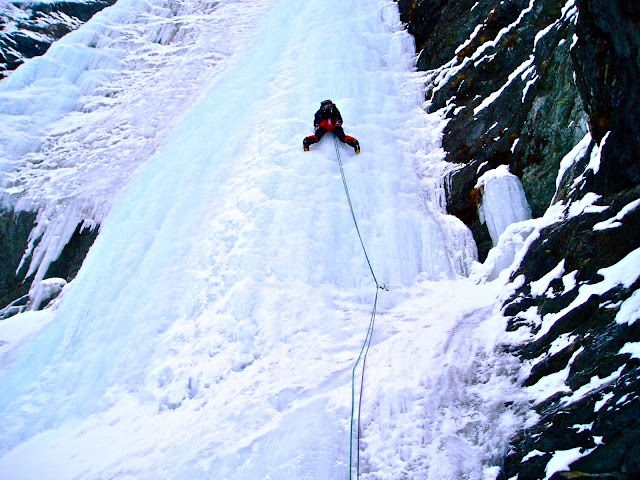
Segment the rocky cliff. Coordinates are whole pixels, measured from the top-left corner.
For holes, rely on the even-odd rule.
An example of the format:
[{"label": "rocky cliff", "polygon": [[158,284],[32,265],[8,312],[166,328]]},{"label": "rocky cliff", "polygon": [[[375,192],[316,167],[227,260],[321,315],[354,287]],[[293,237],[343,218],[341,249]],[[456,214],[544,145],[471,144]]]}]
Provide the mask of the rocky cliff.
[{"label": "rocky cliff", "polygon": [[45,52],[53,42],[75,29],[93,16],[97,12],[114,3],[115,0],[83,0],[79,1],[31,2],[17,1],[0,5],[0,79],[4,78],[9,72],[16,69],[26,59],[41,55]]},{"label": "rocky cliff", "polygon": [[446,179],[448,210],[471,227],[484,260],[493,245],[477,208],[482,192],[477,180],[487,171],[504,164],[521,180],[535,220],[523,229],[525,255],[510,280],[512,293],[502,306],[516,341],[510,347],[523,364],[522,384],[530,394],[533,413],[523,430],[514,438],[499,479],[640,478],[640,362],[639,281],[640,151],[640,98],[636,83],[640,77],[640,4],[615,0],[421,0],[399,0],[404,23],[416,39],[419,69],[425,72],[427,108],[448,119],[442,143],[454,167]]},{"label": "rocky cliff", "polygon": [[[29,264],[33,255],[33,245],[40,241],[36,228],[37,213],[25,211],[14,212],[11,208],[0,209],[0,320],[14,315],[32,307],[35,299],[31,297],[30,292],[35,272],[29,272]],[[57,259],[50,264],[44,276],[49,282],[43,298],[38,299],[38,304],[43,307],[59,294],[62,287],[76,276],[89,249],[97,237],[99,229],[96,227],[85,227],[81,221],[77,226],[68,243],[64,245]]]}]

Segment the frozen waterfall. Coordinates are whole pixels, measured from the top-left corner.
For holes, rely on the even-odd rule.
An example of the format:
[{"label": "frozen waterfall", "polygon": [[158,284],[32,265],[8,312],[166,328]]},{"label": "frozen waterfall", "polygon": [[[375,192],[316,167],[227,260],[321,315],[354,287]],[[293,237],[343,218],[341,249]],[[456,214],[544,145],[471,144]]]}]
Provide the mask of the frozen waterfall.
[{"label": "frozen waterfall", "polygon": [[500,236],[510,225],[533,218],[520,179],[509,172],[508,166],[502,165],[497,168],[486,172],[478,181],[476,187],[482,189],[482,199],[479,208],[481,222],[486,223],[494,246],[498,244]]}]

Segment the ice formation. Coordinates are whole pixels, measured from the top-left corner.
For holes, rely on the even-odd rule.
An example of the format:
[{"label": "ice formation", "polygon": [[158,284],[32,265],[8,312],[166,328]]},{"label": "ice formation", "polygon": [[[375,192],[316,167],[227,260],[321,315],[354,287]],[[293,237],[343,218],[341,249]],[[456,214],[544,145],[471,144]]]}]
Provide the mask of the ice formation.
[{"label": "ice formation", "polygon": [[482,190],[482,199],[479,207],[481,222],[486,223],[494,245],[497,245],[501,234],[512,224],[531,219],[531,212],[520,180],[514,175],[510,173],[507,165],[502,165],[497,168],[486,173],[478,180],[476,187]]}]

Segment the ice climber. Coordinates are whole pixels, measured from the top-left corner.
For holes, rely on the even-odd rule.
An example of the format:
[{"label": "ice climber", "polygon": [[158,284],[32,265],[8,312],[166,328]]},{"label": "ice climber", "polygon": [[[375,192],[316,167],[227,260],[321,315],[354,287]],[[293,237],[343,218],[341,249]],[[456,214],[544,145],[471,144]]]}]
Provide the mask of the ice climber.
[{"label": "ice climber", "polygon": [[360,153],[360,147],[358,141],[353,137],[345,135],[342,125],[343,121],[340,112],[334,103],[330,100],[325,100],[321,102],[320,109],[316,112],[314,120],[315,134],[304,138],[303,143],[304,151],[309,151],[309,146],[318,142],[328,132],[332,132],[338,139],[354,148],[356,153]]}]

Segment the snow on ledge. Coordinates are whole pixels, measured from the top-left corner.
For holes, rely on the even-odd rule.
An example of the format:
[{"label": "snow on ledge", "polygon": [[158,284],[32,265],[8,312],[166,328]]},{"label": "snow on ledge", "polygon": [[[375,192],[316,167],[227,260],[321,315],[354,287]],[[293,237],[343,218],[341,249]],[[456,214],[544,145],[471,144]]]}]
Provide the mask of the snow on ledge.
[{"label": "snow on ledge", "polygon": [[[545,335],[557,320],[576,308],[588,301],[592,295],[600,296],[619,285],[629,288],[640,276],[640,272],[637,267],[640,263],[640,247],[629,254],[617,263],[611,266],[598,270],[598,274],[604,277],[602,281],[592,284],[585,284],[580,287],[578,295],[571,304],[559,312],[547,315],[543,318],[542,326],[536,335],[536,338],[540,338]],[[617,323],[633,323],[638,317],[637,311],[632,308],[640,304],[640,296],[633,294],[623,305],[616,317]],[[624,305],[629,302],[628,306]]]},{"label": "snow on ledge", "polygon": [[619,310],[615,318],[616,323],[621,324],[627,324],[631,325],[640,318],[640,290],[636,290],[628,299],[624,301]]},{"label": "snow on ledge", "polygon": [[539,280],[531,282],[531,292],[532,296],[537,297],[543,295],[547,291],[552,280],[563,277],[565,270],[564,266],[565,260],[563,259],[557,266],[541,278]]},{"label": "snow on ledge", "polygon": [[563,158],[560,163],[560,167],[556,179],[556,195],[566,171],[579,159],[585,154],[591,142],[592,138],[590,133],[587,133],[579,143],[568,153]]},{"label": "snow on ledge", "polygon": [[544,480],[548,480],[557,472],[566,471],[570,471],[570,465],[579,459],[588,454],[592,451],[592,449],[582,452],[582,447],[577,447],[569,450],[559,450],[555,452],[546,467],[545,476]]},{"label": "snow on ledge", "polygon": [[626,344],[620,349],[619,354],[631,354],[631,358],[640,359],[640,342],[635,342],[633,343],[628,343]]},{"label": "snow on ledge", "polygon": [[517,77],[521,77],[523,81],[530,76],[531,72],[535,71],[535,67],[534,62],[535,58],[532,54],[528,59],[519,66],[508,78],[507,82],[498,90],[489,95],[479,106],[474,109],[474,117],[478,115],[483,110],[490,106],[496,99],[500,97],[505,90],[512,84]]},{"label": "snow on ledge", "polygon": [[612,228],[616,228],[622,225],[621,220],[629,213],[633,211],[640,206],[640,199],[631,202],[621,209],[619,213],[615,216],[602,222],[597,223],[593,228],[594,231],[608,229]]}]

